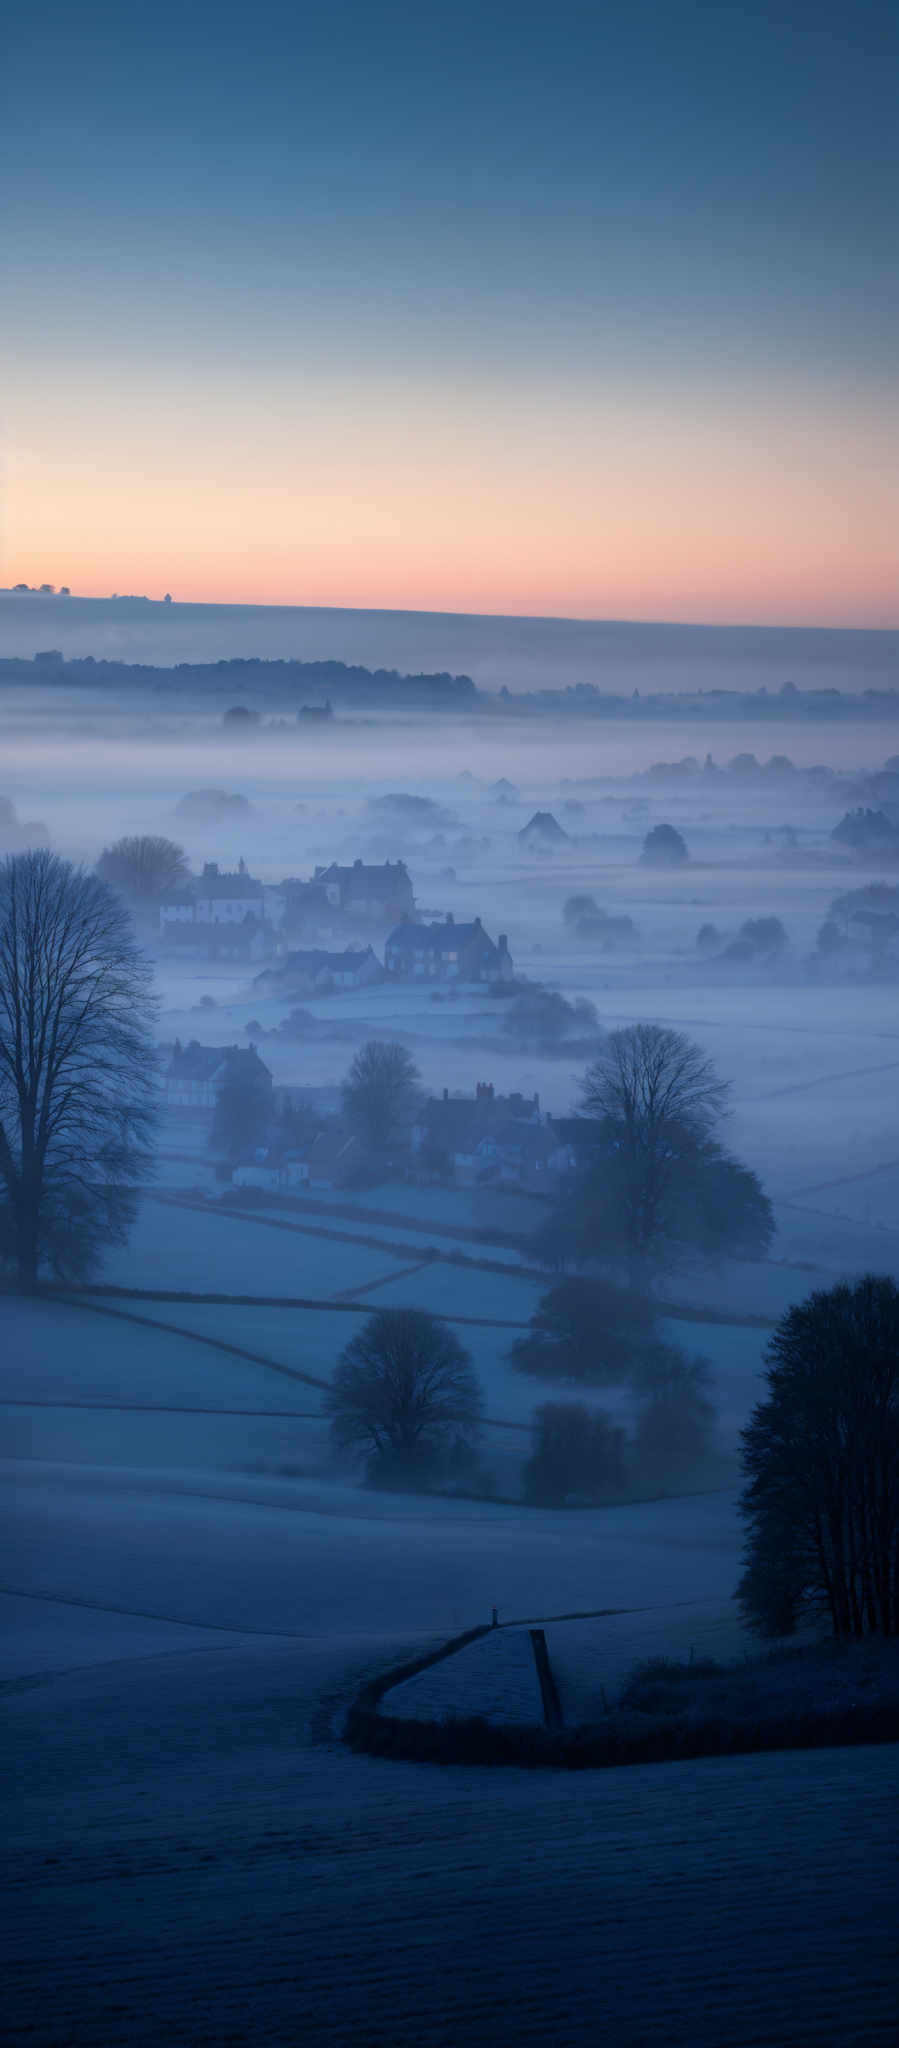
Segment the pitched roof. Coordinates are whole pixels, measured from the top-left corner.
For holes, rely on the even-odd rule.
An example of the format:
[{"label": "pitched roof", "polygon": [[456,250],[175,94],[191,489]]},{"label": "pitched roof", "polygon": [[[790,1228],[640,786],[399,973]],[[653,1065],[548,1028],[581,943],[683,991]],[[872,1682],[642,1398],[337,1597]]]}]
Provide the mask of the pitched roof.
[{"label": "pitched roof", "polygon": [[245,872],[221,873],[216,863],[206,863],[202,874],[196,884],[196,894],[201,897],[234,900],[245,899],[257,899],[263,895],[263,883]]},{"label": "pitched roof", "polygon": [[315,881],[337,883],[348,895],[367,896],[386,892],[390,895],[401,889],[404,894],[412,887],[404,861],[368,865],[359,860],[348,866],[342,866],[335,862],[324,868],[318,867],[315,871]]},{"label": "pitched roof", "polygon": [[204,1046],[199,1041],[191,1041],[185,1048],[176,1041],[167,1073],[172,1079],[202,1081],[212,1079],[225,1066],[231,1068],[251,1062],[271,1079],[270,1071],[261,1060],[255,1047],[226,1046],[217,1048]]},{"label": "pitched roof", "polygon": [[470,923],[462,924],[451,922],[426,925],[407,922],[397,927],[389,936],[387,942],[388,947],[408,952],[420,949],[436,953],[453,952],[480,941],[486,950],[497,951],[495,946],[478,919]]}]

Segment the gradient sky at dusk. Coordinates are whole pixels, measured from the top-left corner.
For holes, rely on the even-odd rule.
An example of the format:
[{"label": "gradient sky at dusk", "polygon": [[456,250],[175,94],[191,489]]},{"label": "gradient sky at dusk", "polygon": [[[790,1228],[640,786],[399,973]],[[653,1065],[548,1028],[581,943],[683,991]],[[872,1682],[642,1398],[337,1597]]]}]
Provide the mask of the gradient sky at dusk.
[{"label": "gradient sky at dusk", "polygon": [[899,13],[894,6],[525,5],[331,0],[325,5],[32,3],[7,17],[0,137],[3,167],[3,582],[62,580],[81,592],[173,590],[179,597],[647,618],[895,624],[899,615]]}]

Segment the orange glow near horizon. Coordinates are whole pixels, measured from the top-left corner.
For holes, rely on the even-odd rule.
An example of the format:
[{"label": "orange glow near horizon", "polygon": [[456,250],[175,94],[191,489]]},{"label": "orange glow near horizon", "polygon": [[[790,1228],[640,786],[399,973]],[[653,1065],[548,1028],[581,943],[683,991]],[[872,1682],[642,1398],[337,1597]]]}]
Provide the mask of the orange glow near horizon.
[{"label": "orange glow near horizon", "polygon": [[77,418],[62,401],[23,406],[8,462],[2,583],[63,581],[81,596],[131,592],[190,601],[728,623],[889,627],[897,624],[899,504],[881,406],[787,391],[746,394],[712,391],[596,390],[385,388],[373,399],[323,387],[320,380],[301,403],[284,391],[239,409],[227,391],[146,391],[136,406],[115,405],[108,392],[84,390]]}]

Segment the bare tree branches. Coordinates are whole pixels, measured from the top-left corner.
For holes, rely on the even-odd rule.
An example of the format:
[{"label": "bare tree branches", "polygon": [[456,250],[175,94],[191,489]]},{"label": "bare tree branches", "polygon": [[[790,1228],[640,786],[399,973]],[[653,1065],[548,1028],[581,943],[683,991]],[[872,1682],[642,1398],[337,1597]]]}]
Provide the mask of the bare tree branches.
[{"label": "bare tree branches", "polygon": [[365,1453],[372,1477],[402,1482],[426,1475],[455,1442],[470,1445],[477,1431],[481,1397],[468,1355],[453,1332],[424,1310],[392,1308],[373,1315],[345,1349],[324,1404],[332,1419],[332,1436],[337,1447]]},{"label": "bare tree branches", "polygon": [[0,1251],[17,1265],[21,1285],[34,1288],[42,1261],[64,1274],[89,1267],[103,1241],[124,1237],[133,1213],[136,1188],[149,1176],[154,1103],[155,1054],[151,1030],[151,971],[134,942],[125,909],[105,884],[46,851],[31,851],[0,863],[0,1190]]}]

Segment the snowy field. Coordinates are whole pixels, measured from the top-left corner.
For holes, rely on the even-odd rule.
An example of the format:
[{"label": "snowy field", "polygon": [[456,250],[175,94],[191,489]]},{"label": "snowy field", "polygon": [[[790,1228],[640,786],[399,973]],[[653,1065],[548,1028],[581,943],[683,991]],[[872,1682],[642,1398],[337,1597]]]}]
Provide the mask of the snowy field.
[{"label": "snowy field", "polygon": [[305,1509],[190,1493],[82,1472],[20,1468],[5,1545],[21,1587],[3,1601],[9,1641],[1,1713],[6,1806],[2,1933],[6,2040],[16,2048],[126,2048],[126,2044],[392,2044],[589,2043],[600,2035],[620,2048],[847,2043],[883,2048],[894,2038],[896,1966],[892,1889],[899,1754],[894,1748],[758,1757],[580,1775],[441,1770],[356,1759],[334,1744],[335,1721],[359,1680],[497,1595],[537,1602],[650,1579],[661,1597],[692,1586],[697,1532],[684,1531],[684,1503],[657,1513],[635,1543],[581,1517],[524,1531],[520,1516],[464,1509],[434,1521],[419,1504],[311,1496]]},{"label": "snowy field", "polygon": [[[102,1279],[135,1295],[85,1304],[0,1302],[0,1484],[3,1542],[0,1708],[6,1801],[4,2038],[18,2048],[318,2043],[356,2048],[490,2048],[505,2041],[641,2048],[884,2048],[896,2038],[895,1861],[899,1752],[895,1748],[736,1759],[578,1776],[439,1770],[353,1758],[335,1738],[359,1682],[429,1643],[481,1620],[544,1617],[569,1719],[645,1654],[740,1647],[732,1600],[741,1547],[733,1489],[592,1512],[541,1513],[515,1505],[532,1409],[556,1389],[515,1373],[506,1352],[541,1293],[515,1252],[476,1243],[483,1227],[524,1234],[541,1219],[525,1199],[391,1187],[316,1202],[299,1211],[223,1209],[202,1123],[167,1117],[158,1179],[129,1245],[109,1256]],[[91,861],[119,831],[159,830],[184,839],[188,854],[276,879],[333,859],[405,857],[422,907],[506,932],[519,970],[597,1006],[601,1027],[653,1018],[689,1031],[733,1084],[728,1141],[761,1175],[778,1206],[772,1261],[666,1275],[664,1336],[710,1362],[721,1450],[729,1454],[757,1395],[768,1328],[790,1303],[847,1270],[899,1271],[899,1024],[891,985],[823,985],[808,963],[833,896],[878,874],[840,860],[829,835],[849,803],[839,784],[721,776],[659,783],[642,772],[656,759],[755,750],[852,770],[882,763],[894,736],[823,728],[573,729],[383,721],[312,740],[226,741],[207,713],[120,712],[112,730],[40,729],[22,704],[0,708],[8,792],[62,852]],[[507,1007],[478,991],[382,990],[304,1001],[316,1024],[308,1040],[278,1032],[289,1005],[255,989],[252,969],[159,961],[160,1037],[246,1044],[249,1024],[278,1082],[334,1089],[369,1034],[404,1038],[430,1090],[519,1089],[559,1115],[575,1106],[585,1057],[520,1045],[506,1029]],[[360,1312],[416,1304],[449,1318],[470,1351],[485,1400],[482,1462],[505,1502],[427,1500],[369,1493],[332,1462],[322,1396]],[[403,1689],[408,1698],[460,1713],[487,1686],[495,1714],[534,1718],[527,1632],[511,1628]],[[696,955],[698,926],[777,914],[790,941],[777,971],[711,968]],[[640,928],[634,951],[606,955],[574,941],[561,916],[566,896],[584,891]],[[244,794],[252,807],[235,826],[185,826],[175,808],[187,790],[212,786]],[[649,875],[637,860],[644,832],[666,819],[686,833],[693,860],[679,874]],[[389,820],[370,800],[398,788],[432,797],[448,817],[423,831]],[[570,836],[557,854],[526,852],[516,836],[536,809],[551,809]],[[149,1300],[158,1290],[249,1296],[248,1303]],[[628,1611],[589,1625],[550,1618],[608,1606]],[[600,1389],[589,1397],[627,1421],[627,1397]],[[456,1249],[508,1266],[498,1274],[453,1262]]]}]

